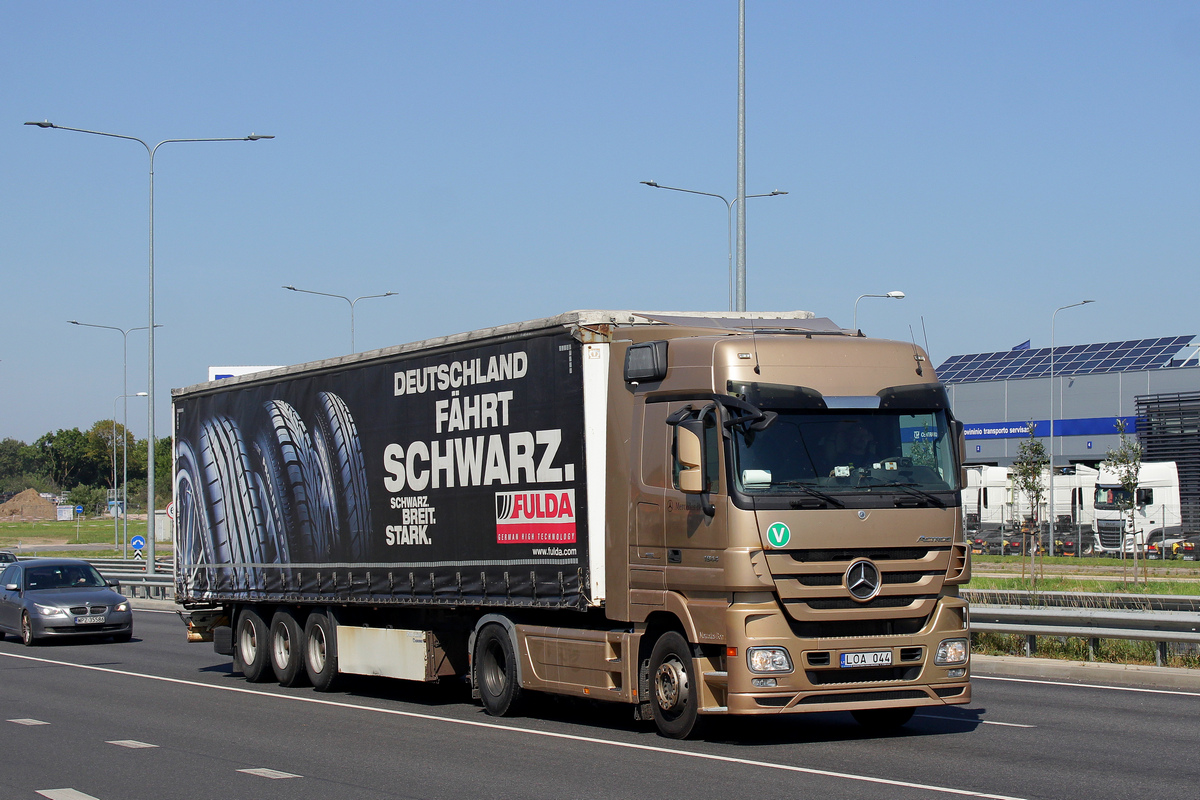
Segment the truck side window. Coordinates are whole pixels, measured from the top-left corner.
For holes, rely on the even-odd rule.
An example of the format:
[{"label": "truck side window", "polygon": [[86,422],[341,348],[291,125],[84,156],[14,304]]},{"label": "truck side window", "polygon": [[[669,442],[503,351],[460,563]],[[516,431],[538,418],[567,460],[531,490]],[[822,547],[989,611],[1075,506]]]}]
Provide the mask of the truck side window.
[{"label": "truck side window", "polygon": [[641,481],[647,487],[667,488],[667,470],[668,448],[674,448],[670,438],[671,432],[666,422],[669,409],[667,403],[653,403],[644,406],[643,421],[641,436]]}]

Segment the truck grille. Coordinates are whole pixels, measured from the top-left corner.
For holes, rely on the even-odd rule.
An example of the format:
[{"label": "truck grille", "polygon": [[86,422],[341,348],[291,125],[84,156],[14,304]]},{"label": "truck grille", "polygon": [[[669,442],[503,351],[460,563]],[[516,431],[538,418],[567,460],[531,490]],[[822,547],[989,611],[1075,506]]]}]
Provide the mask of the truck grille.
[{"label": "truck grille", "polygon": [[1096,520],[1096,530],[1102,547],[1106,549],[1120,549],[1122,541],[1122,536],[1124,529],[1124,522],[1120,520]]},{"label": "truck grille", "polygon": [[[952,547],[885,548],[776,551],[766,553],[767,563],[783,605],[792,619],[814,635],[833,636],[880,635],[879,620],[894,623],[882,627],[919,630],[935,606],[954,554]],[[881,586],[878,595],[870,601],[861,602],[852,598],[844,585],[845,572],[853,562],[863,558],[871,560],[880,571]]]}]

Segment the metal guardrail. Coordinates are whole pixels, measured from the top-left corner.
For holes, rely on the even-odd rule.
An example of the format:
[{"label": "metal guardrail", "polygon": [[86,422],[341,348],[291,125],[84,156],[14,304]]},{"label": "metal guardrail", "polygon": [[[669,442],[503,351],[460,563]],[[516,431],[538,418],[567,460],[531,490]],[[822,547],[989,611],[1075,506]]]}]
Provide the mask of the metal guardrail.
[{"label": "metal guardrail", "polygon": [[1156,642],[1156,665],[1163,666],[1166,662],[1169,643],[1200,644],[1200,613],[1181,611],[1149,611],[1100,608],[973,604],[970,608],[972,631],[1024,635],[1026,639],[1026,656],[1032,656],[1036,651],[1037,636],[1069,637],[1089,640],[1089,659],[1094,658],[1099,639],[1120,639]]},{"label": "metal guardrail", "polygon": [[165,561],[155,560],[156,574],[147,574],[145,561],[134,559],[88,559],[104,578],[118,581],[118,589],[128,597],[167,600],[174,600],[173,561]]}]

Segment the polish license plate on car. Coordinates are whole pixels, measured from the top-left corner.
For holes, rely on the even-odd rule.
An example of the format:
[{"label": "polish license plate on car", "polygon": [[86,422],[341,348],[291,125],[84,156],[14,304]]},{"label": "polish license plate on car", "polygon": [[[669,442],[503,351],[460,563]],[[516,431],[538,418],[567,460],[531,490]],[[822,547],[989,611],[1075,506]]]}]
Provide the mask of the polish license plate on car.
[{"label": "polish license plate on car", "polygon": [[892,651],[888,650],[874,651],[841,653],[840,664],[841,668],[888,666],[892,666]]},{"label": "polish license plate on car", "polygon": [[94,624],[101,624],[105,622],[105,617],[102,615],[92,615],[88,616],[75,617],[75,624],[79,625]]}]

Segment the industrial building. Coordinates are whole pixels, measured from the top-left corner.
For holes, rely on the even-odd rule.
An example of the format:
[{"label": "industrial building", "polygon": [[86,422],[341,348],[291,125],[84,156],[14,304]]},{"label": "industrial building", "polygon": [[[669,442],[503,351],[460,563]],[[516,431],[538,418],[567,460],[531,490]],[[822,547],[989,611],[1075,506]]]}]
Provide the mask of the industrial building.
[{"label": "industrial building", "polygon": [[[1050,348],[1011,350],[949,357],[937,369],[938,378],[947,386],[955,416],[965,423],[968,464],[1010,466],[1016,457],[1021,439],[1028,437],[1029,424],[1046,446],[1053,418],[1053,451],[1056,468],[1082,463],[1095,468],[1119,442],[1117,420],[1124,420],[1127,434],[1135,434],[1143,447],[1143,461],[1175,461],[1179,470],[1181,496],[1184,506],[1200,509],[1200,348],[1191,335],[1150,339],[1054,347],[1052,367]],[[1200,530],[1200,520],[1193,520],[1191,530]]]}]

